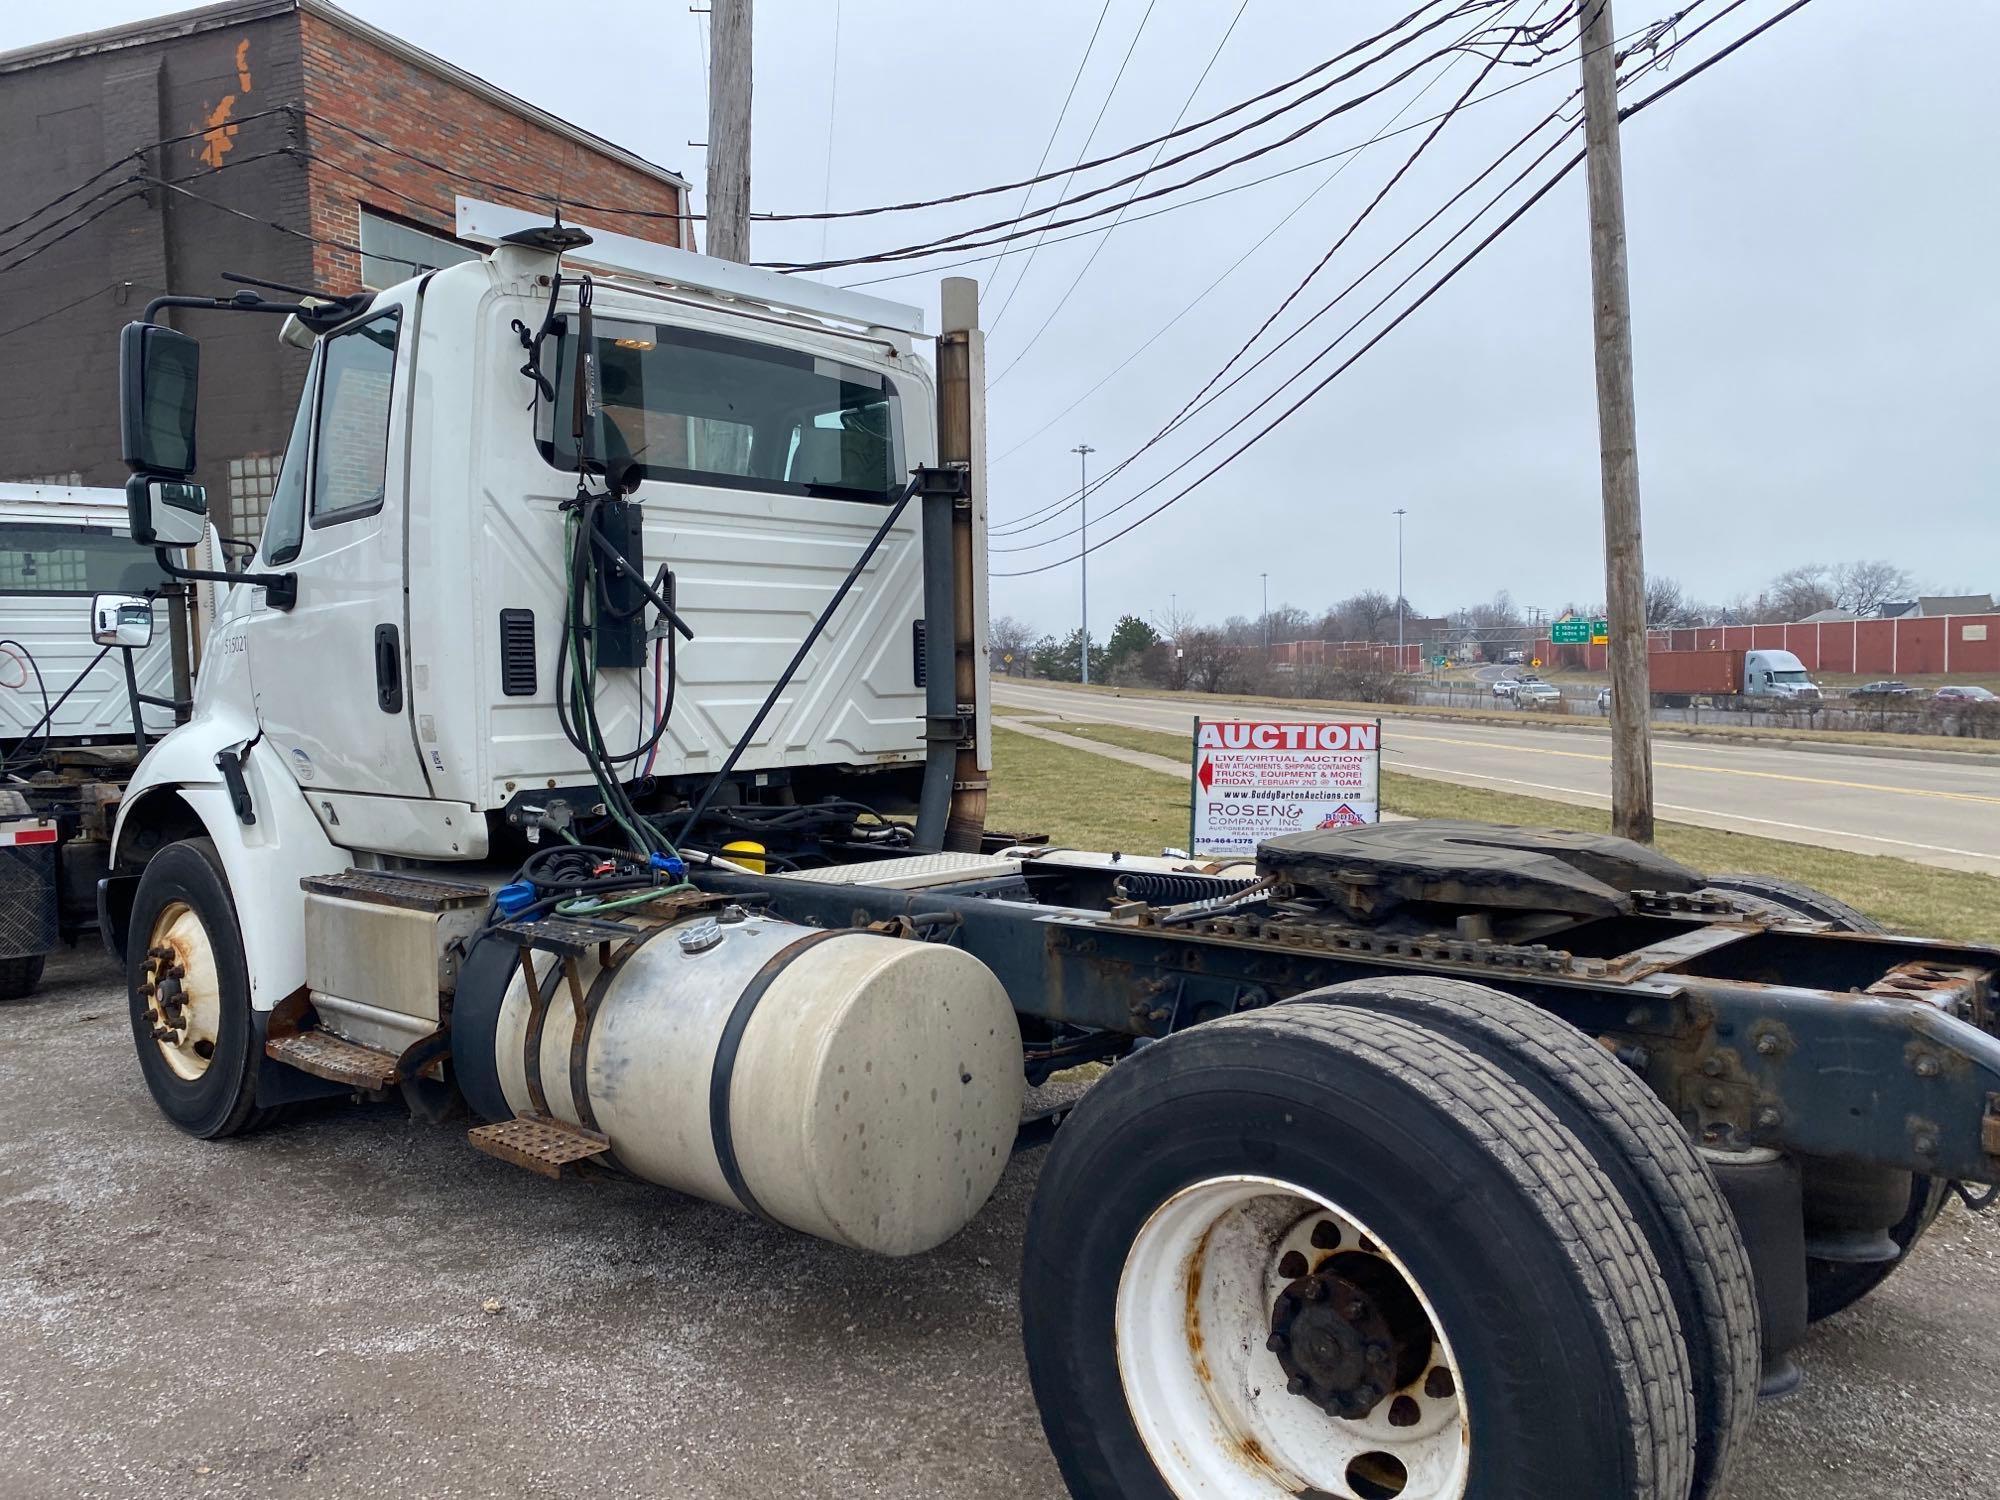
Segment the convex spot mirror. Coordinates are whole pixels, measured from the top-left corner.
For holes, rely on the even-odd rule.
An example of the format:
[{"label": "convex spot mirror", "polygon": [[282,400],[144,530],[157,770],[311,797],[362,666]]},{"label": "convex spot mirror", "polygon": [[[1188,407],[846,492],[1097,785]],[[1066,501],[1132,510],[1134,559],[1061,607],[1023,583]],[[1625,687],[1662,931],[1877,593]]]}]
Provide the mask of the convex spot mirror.
[{"label": "convex spot mirror", "polygon": [[199,364],[199,342],[163,325],[134,322],[123,327],[120,340],[120,409],[122,457],[133,472],[158,477],[184,478],[196,469],[195,431]]},{"label": "convex spot mirror", "polygon": [[154,627],[154,613],[151,601],[140,595],[102,593],[95,596],[91,607],[92,639],[96,645],[132,649],[144,649],[151,644]]},{"label": "convex spot mirror", "polygon": [[134,541],[147,546],[185,548],[200,544],[207,532],[207,512],[205,490],[201,485],[179,480],[163,480],[136,474],[126,482],[129,533]]}]

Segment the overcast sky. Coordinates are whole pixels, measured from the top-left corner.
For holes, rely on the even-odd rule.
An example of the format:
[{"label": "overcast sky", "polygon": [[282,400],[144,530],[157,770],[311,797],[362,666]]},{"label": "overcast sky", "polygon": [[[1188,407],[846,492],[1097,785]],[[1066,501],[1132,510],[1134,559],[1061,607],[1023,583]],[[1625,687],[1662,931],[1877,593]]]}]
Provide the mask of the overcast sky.
[{"label": "overcast sky", "polygon": [[[2000,2],[1949,0],[1915,8],[1882,0],[1820,0],[1624,127],[1647,564],[1705,599],[1738,596],[1797,563],[1884,556],[1935,588],[2000,589],[2000,289],[1999,94],[1955,63],[2000,52]],[[1418,609],[1439,610],[1505,590],[1544,609],[1603,597],[1584,192],[1580,171],[1404,325],[1256,447],[1163,514],[1089,558],[1093,635],[1127,611],[1256,615],[1267,573],[1270,602],[1314,608],[1358,589],[1395,587],[1397,507],[1407,507],[1407,592]],[[1100,475],[1169,419],[1276,306],[1395,170],[1421,135],[1405,133],[1351,156],[1202,203],[1118,227],[1080,283],[1096,234],[964,270],[987,285],[993,520],[998,527],[1074,490],[1080,441]],[[788,212],[926,197],[1028,176],[1048,142],[1102,0],[757,0],[753,204]],[[351,0],[351,11],[700,182],[706,125],[701,23],[680,0]],[[1171,125],[1213,55],[1189,120],[1279,83],[1415,7],[1417,0],[1252,0],[1217,55],[1239,0],[1111,0],[1048,164],[1075,162],[1101,106],[1093,155],[1158,135]],[[1458,118],[1265,339],[1289,332],[1557,103],[1575,84],[1572,62]],[[1216,406],[1092,495],[1097,516],[1192,455],[1375,301],[1414,261],[1395,262]],[[1470,83],[1476,59],[1437,62],[1388,95],[1197,191],[1211,191],[1352,146],[1437,111]],[[1012,193],[955,209],[753,231],[758,259],[859,255],[1006,217],[1021,201]],[[0,10],[0,49],[167,11],[149,0],[76,0]],[[1076,623],[1075,563],[1030,577],[993,579],[993,608],[1058,632]],[[1395,312],[1422,279],[1265,414],[1115,518],[1128,522],[1229,451]],[[1041,429],[1184,309],[1288,213],[1294,215],[1201,303],[1080,405]],[[1675,72],[1776,11],[1782,0],[1752,0],[1684,52]],[[936,311],[937,269],[871,288]],[[994,571],[1074,557],[1075,537],[994,557]],[[1688,0],[1616,0],[1619,31],[1627,33]],[[997,549],[1069,531],[1071,513]],[[848,283],[895,266],[830,273]]]}]

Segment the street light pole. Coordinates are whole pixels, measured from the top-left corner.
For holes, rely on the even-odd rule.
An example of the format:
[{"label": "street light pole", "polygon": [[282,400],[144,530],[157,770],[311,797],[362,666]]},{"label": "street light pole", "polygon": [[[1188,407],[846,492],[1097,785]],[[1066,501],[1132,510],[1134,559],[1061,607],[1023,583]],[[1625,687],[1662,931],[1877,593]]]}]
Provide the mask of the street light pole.
[{"label": "street light pole", "polygon": [[1082,685],[1088,685],[1090,681],[1089,658],[1087,573],[1088,569],[1087,502],[1088,489],[1087,466],[1088,455],[1096,450],[1088,444],[1081,443],[1071,450],[1079,456],[1080,472],[1079,504],[1081,513],[1079,561],[1080,567],[1080,656]]},{"label": "street light pole", "polygon": [[1407,509],[1399,508],[1392,513],[1397,517],[1398,528],[1397,617],[1398,632],[1397,637],[1397,671],[1404,670],[1405,626],[1404,585],[1404,519]]},{"label": "street light pole", "polygon": [[1268,658],[1270,653],[1271,643],[1268,602],[1268,572],[1264,572],[1259,574],[1262,582],[1261,614],[1264,654]]}]

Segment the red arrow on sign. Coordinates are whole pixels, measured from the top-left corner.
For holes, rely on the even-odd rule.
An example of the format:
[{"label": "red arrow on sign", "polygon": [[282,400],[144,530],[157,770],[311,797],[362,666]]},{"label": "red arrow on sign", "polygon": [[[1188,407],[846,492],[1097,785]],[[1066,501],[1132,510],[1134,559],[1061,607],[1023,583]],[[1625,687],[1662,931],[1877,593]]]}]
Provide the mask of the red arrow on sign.
[{"label": "red arrow on sign", "polygon": [[1197,773],[1197,779],[1203,791],[1206,792],[1211,789],[1213,780],[1212,762],[1208,757],[1203,757]]}]

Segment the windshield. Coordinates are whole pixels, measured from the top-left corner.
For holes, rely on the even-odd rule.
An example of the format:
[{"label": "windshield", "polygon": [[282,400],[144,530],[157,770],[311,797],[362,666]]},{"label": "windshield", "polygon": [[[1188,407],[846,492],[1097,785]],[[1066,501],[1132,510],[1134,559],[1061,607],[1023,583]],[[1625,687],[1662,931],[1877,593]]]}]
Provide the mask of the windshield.
[{"label": "windshield", "polygon": [[1803,670],[1778,670],[1771,674],[1774,681],[1781,683],[1805,684],[1809,682],[1808,673]]},{"label": "windshield", "polygon": [[0,593],[78,595],[107,592],[136,594],[159,588],[166,582],[151,551],[104,527],[0,524]]},{"label": "windshield", "polygon": [[[829,358],[693,329],[598,319],[594,323],[602,422],[601,457],[636,460],[641,478],[839,499],[887,502],[903,487],[902,420],[897,388],[886,376]],[[559,338],[555,372],[556,401],[539,403],[537,435],[544,457],[558,468],[573,469],[571,344]]]}]

